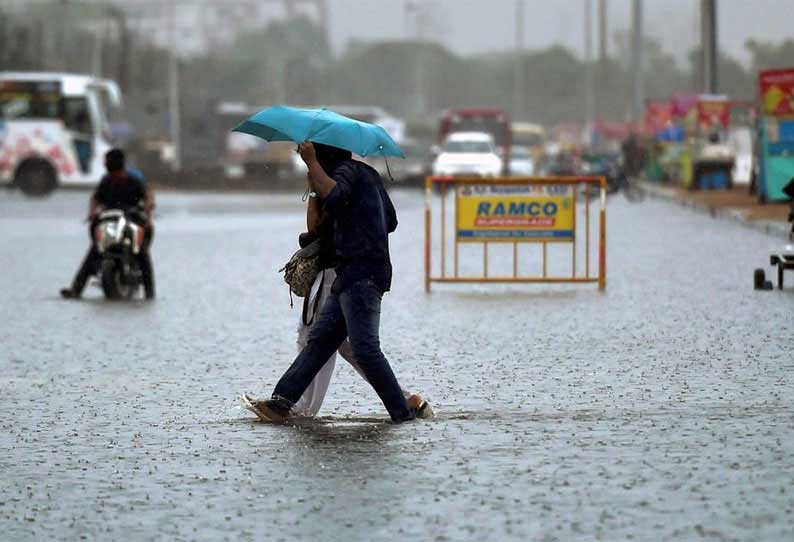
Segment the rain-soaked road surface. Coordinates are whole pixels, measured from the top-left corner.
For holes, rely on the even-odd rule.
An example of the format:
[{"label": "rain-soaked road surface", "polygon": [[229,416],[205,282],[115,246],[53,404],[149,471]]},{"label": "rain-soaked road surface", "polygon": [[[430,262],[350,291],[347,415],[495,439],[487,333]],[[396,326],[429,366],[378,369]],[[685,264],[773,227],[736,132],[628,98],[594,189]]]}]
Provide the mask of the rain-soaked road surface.
[{"label": "rain-soaked road surface", "polygon": [[154,254],[160,296],[155,303],[108,304],[93,287],[81,303],[58,299],[57,290],[68,283],[87,245],[83,223],[87,193],[63,191],[42,202],[0,193],[0,395],[0,539],[129,540],[755,540],[794,540],[794,292],[753,292],[752,269],[765,263],[775,239],[653,200],[633,207],[618,197],[609,203],[609,291],[601,296],[593,286],[440,286],[428,297],[422,290],[422,203],[420,193],[395,193],[401,224],[392,243],[396,281],[384,304],[382,344],[403,384],[428,396],[439,412],[437,421],[391,426],[370,389],[340,362],[324,412],[330,418],[293,427],[258,424],[236,405],[236,391],[267,392],[294,356],[296,308],[290,311],[287,290],[276,271],[291,252],[304,218],[298,195],[161,195]]}]

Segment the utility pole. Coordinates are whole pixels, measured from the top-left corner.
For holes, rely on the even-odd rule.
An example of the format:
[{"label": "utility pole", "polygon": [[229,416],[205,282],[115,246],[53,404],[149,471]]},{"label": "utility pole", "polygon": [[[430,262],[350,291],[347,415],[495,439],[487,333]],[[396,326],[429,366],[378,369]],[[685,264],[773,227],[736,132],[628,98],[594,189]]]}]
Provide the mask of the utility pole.
[{"label": "utility pole", "polygon": [[69,6],[67,0],[61,0],[58,6],[57,15],[58,19],[57,26],[57,35],[55,41],[55,51],[47,51],[48,56],[52,54],[53,59],[57,57],[57,63],[46,61],[42,63],[46,66],[50,64],[55,67],[56,71],[68,71],[67,62],[66,40],[67,28],[67,21],[69,17]]},{"label": "utility pole", "polygon": [[701,77],[702,75],[701,87],[705,92],[713,94],[718,93],[718,56],[717,33],[716,0],[701,0]]},{"label": "utility pole", "polygon": [[415,56],[414,63],[415,103],[415,111],[417,115],[423,115],[426,111],[425,89],[426,89],[424,64],[425,56],[425,38],[429,15],[426,6],[421,6],[418,4],[414,4],[414,40],[418,49],[417,55]]},{"label": "utility pole", "polygon": [[292,0],[284,0],[285,17],[288,19],[291,19],[295,17],[296,13],[295,9],[295,5]]},{"label": "utility pole", "polygon": [[169,6],[169,49],[169,98],[168,102],[169,110],[169,124],[171,141],[173,148],[172,171],[177,172],[181,171],[181,133],[179,71],[178,61],[176,48],[177,44],[176,33],[176,2],[171,2]]},{"label": "utility pole", "polygon": [[330,11],[328,7],[327,0],[316,0],[316,6],[319,26],[321,27],[326,42],[329,48],[331,47],[330,32]]},{"label": "utility pole", "polygon": [[515,40],[514,63],[513,100],[513,118],[516,119],[523,114],[524,107],[523,98],[525,83],[524,66],[523,61],[525,22],[524,9],[525,5],[524,0],[515,0]]},{"label": "utility pole", "polygon": [[633,79],[632,120],[638,123],[642,116],[644,99],[643,68],[642,62],[644,41],[642,24],[643,20],[642,0],[633,0],[632,9],[632,36],[631,71]]},{"label": "utility pole", "polygon": [[93,75],[101,77],[103,60],[102,50],[104,45],[103,42],[103,35],[105,32],[105,19],[101,17],[96,19],[95,18],[95,23],[93,41],[93,45],[91,67],[91,71]]},{"label": "utility pole", "polygon": [[584,102],[585,108],[585,131],[587,140],[587,144],[590,144],[594,118],[594,94],[593,71],[592,46],[592,0],[585,0],[584,27],[584,42],[585,78],[584,86],[585,92]]},{"label": "utility pole", "polygon": [[599,60],[601,63],[605,62],[608,58],[608,0],[598,0],[599,34]]},{"label": "utility pole", "polygon": [[119,49],[116,79],[119,85],[124,92],[129,92],[129,65],[131,50],[131,38],[126,14],[124,10],[114,5],[108,5],[106,9],[107,15],[116,25],[118,33],[118,43]]}]

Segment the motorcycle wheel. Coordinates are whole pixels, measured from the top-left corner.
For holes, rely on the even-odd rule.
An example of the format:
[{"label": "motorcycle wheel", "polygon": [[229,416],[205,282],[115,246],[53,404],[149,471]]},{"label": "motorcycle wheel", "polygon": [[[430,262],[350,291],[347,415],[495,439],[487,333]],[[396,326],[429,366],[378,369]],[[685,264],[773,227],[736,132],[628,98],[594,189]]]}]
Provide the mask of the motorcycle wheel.
[{"label": "motorcycle wheel", "polygon": [[130,299],[135,290],[127,283],[119,265],[114,260],[107,260],[102,263],[101,278],[102,289],[107,299]]}]

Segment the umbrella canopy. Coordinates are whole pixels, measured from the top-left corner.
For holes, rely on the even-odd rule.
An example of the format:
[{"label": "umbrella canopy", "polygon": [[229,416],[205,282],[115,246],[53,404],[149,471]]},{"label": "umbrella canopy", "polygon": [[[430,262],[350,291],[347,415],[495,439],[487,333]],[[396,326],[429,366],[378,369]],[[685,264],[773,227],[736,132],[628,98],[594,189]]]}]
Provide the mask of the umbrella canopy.
[{"label": "umbrella canopy", "polygon": [[232,130],[236,132],[246,133],[270,141],[290,141],[301,143],[307,140],[348,150],[361,156],[392,156],[405,157],[403,152],[382,127],[346,117],[324,108],[318,109],[305,109],[286,106],[273,106],[253,115]]}]

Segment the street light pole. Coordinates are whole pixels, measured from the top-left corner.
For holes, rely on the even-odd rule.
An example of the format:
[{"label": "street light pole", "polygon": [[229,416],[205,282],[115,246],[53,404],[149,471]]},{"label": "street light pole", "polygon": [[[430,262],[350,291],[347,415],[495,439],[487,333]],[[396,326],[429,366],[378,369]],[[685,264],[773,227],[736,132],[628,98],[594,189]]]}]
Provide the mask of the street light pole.
[{"label": "street light pole", "polygon": [[599,32],[599,61],[603,63],[608,59],[608,12],[607,0],[598,0]]},{"label": "street light pole", "polygon": [[105,19],[101,17],[95,20],[94,34],[93,39],[93,48],[92,52],[91,69],[92,74],[96,76],[102,76],[102,50],[104,46],[102,36],[105,29]]},{"label": "street light pole", "polygon": [[643,16],[642,11],[642,0],[633,0],[632,9],[632,39],[631,70],[633,82],[632,119],[635,122],[639,122],[643,109],[644,95],[642,67],[643,47],[644,41],[642,23]]},{"label": "street light pole", "polygon": [[716,5],[716,0],[701,0],[701,41],[702,87],[705,92],[714,94],[718,92],[718,70],[717,65],[718,59]]},{"label": "street light pole", "polygon": [[513,117],[518,118],[523,112],[524,74],[524,68],[522,55],[524,48],[524,32],[525,28],[524,5],[524,0],[515,0],[515,40],[514,63],[513,100]]},{"label": "street light pole", "polygon": [[172,171],[177,172],[181,171],[181,138],[180,95],[179,82],[178,63],[176,47],[177,42],[176,35],[176,2],[171,2],[169,8],[169,39],[170,43],[169,66],[169,124],[171,141],[173,148]]},{"label": "street light pole", "polygon": [[594,92],[592,52],[592,0],[585,0],[584,27],[584,42],[585,78],[584,90],[585,88],[585,97],[584,101],[585,109],[585,132],[587,139],[587,144],[591,143],[591,134],[594,118]]}]

